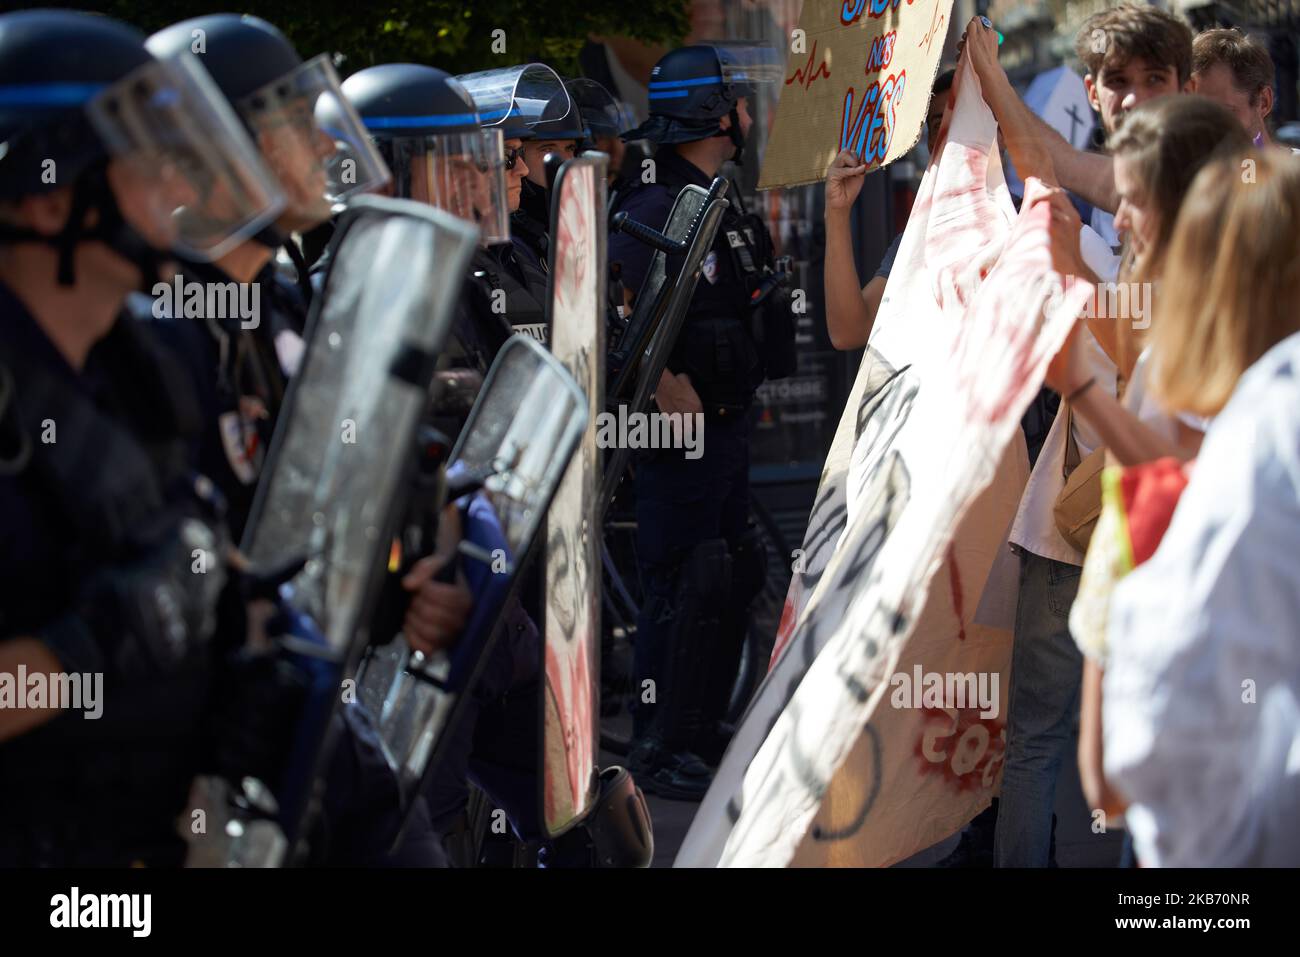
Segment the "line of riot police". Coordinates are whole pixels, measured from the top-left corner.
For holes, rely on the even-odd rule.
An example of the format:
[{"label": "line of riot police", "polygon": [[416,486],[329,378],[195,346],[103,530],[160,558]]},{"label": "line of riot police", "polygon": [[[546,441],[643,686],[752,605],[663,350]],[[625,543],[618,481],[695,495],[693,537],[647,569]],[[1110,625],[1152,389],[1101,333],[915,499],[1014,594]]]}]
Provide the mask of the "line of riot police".
[{"label": "line of riot police", "polygon": [[[0,672],[103,673],[106,702],[98,722],[57,707],[0,710],[0,863],[11,865],[348,864],[410,866],[475,863],[470,786],[486,791],[539,861],[553,865],[648,865],[654,847],[648,811],[630,774],[595,764],[596,635],[560,628],[584,668],[580,681],[555,677],[545,594],[557,590],[551,563],[536,559],[544,535],[563,541],[563,521],[542,522],[580,441],[594,382],[517,337],[550,342],[557,298],[574,297],[584,262],[601,273],[580,310],[618,337],[625,329],[622,293],[605,294],[605,158],[595,153],[599,203],[557,249],[554,222],[557,167],[624,125],[609,94],[535,64],[454,77],[427,65],[387,64],[339,80],[326,54],[305,61],[274,26],[251,16],[215,15],[182,22],[149,37],[109,19],[53,10],[0,15],[0,475]],[[790,357],[779,310],[748,308],[773,265],[762,222],[721,220],[722,203],[696,258],[660,256],[658,283],[645,283],[649,246],[610,251],[646,302],[677,287],[686,352],[674,350],[656,399],[662,409],[710,402],[708,472],[685,474],[675,458],[636,464],[651,593],[641,674],[664,685],[664,708],[645,727],[634,770],[659,794],[697,797],[709,778],[701,753],[720,746],[697,676],[734,670],[731,633],[761,575],[742,525],[748,406],[762,377]],[[259,317],[161,315],[148,294],[177,269],[189,283],[258,285]],[[706,86],[731,121],[686,125],[699,141],[740,140],[744,66],[709,47]],[[669,201],[637,205],[638,188],[620,191],[622,210],[665,232],[678,187],[707,185],[723,159],[710,169],[661,151]],[[732,583],[731,617],[712,635],[699,574]],[[588,496],[572,519],[595,535],[604,503]],[[300,237],[313,230],[334,235],[313,265]],[[686,523],[723,546],[708,554],[680,534]],[[651,119],[650,138],[671,146],[674,122]],[[724,502],[691,502],[702,485],[723,489]],[[715,297],[690,295],[701,274]],[[552,754],[552,724],[569,744]]]}]

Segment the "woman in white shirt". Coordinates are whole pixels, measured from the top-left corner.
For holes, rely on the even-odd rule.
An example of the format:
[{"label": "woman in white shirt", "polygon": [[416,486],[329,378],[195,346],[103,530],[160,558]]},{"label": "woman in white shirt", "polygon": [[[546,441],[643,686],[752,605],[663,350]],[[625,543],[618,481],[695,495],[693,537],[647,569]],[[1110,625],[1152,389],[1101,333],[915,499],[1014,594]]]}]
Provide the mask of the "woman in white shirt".
[{"label": "woman in white shirt", "polygon": [[1167,532],[1152,558],[1119,582],[1111,601],[1104,720],[1106,777],[1129,807],[1126,816],[1142,864],[1149,866],[1300,865],[1300,639],[1300,555],[1300,229],[1300,159],[1267,149],[1242,156],[1217,160],[1200,172],[1179,214],[1152,330],[1152,350],[1162,360],[1151,376],[1152,394],[1167,407],[1215,417]]}]

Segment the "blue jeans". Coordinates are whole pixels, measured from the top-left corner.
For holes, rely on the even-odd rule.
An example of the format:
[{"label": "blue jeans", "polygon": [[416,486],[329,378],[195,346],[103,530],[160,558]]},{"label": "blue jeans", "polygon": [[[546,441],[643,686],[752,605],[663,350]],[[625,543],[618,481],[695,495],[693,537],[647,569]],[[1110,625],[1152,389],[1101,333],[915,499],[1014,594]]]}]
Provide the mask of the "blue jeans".
[{"label": "blue jeans", "polygon": [[1070,748],[1074,716],[1078,710],[1083,658],[1068,630],[1068,614],[1079,585],[1081,568],[1023,552],[1012,660],[1005,761],[993,856],[997,867],[1048,867],[1056,781]]}]

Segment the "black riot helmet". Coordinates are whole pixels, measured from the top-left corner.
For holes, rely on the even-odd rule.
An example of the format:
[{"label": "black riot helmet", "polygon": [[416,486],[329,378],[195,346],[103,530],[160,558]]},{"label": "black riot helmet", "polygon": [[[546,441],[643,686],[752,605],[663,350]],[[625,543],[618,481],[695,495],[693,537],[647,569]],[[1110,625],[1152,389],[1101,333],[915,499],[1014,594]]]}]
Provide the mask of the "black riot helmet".
[{"label": "black riot helmet", "polygon": [[360,121],[341,93],[339,79],[327,53],[305,61],[277,28],[259,17],[233,14],[218,14],[189,19],[161,30],[148,40],[150,50],[163,57],[191,51],[201,62],[238,113],[285,192],[289,206],[278,225],[286,231],[302,230],[325,221],[347,196],[377,188],[388,180],[388,172],[371,144]]},{"label": "black riot helmet", "polygon": [[0,242],[46,242],[59,249],[59,283],[74,285],[73,256],[80,242],[101,241],[140,268],[144,289],[154,284],[159,266],[175,251],[200,259],[216,258],[262,228],[282,209],[283,198],[234,113],[188,50],[173,58],[155,58],[140,31],[107,18],[68,11],[39,10],[0,15],[0,202],[72,186],[72,211],[62,231],[53,237],[11,224],[0,226]]},{"label": "black riot helmet", "polygon": [[579,109],[570,96],[567,88],[562,86],[545,105],[539,118],[532,128],[532,139],[583,141],[589,137],[589,132],[585,126],[584,119]]},{"label": "black riot helmet", "polygon": [[[740,159],[745,144],[737,109],[740,99],[754,96],[760,83],[772,82],[780,72],[774,52],[762,47],[734,45],[693,45],[670,51],[652,69],[648,94],[650,116],[644,124],[623,134],[623,140],[649,139],[659,145],[685,143],[726,134],[736,146],[736,161]],[[730,127],[724,131],[720,121],[723,116],[731,116]]]},{"label": "black riot helmet", "polygon": [[606,88],[596,80],[584,77],[566,80],[565,87],[581,114],[589,141],[601,138],[617,137],[632,125],[626,107],[620,104]]},{"label": "black riot helmet", "polygon": [[482,130],[475,103],[456,78],[437,68],[413,64],[387,64],[364,69],[348,77],[341,87],[394,176],[393,193],[430,204],[479,226],[482,244],[509,242],[509,208],[500,129]]}]

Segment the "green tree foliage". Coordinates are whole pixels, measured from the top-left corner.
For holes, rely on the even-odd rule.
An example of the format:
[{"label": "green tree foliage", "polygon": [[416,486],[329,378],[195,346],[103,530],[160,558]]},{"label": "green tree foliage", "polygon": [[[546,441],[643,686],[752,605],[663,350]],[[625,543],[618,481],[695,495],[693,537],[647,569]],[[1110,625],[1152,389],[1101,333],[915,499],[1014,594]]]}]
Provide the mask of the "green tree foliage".
[{"label": "green tree foliage", "polygon": [[[181,20],[215,12],[237,12],[257,15],[281,28],[305,59],[324,51],[334,53],[342,76],[372,65],[389,62],[415,62],[436,66],[455,74],[537,60],[549,63],[565,76],[579,73],[577,56],[589,35],[620,35],[655,42],[676,43],[689,29],[688,0],[411,0],[373,3],[366,0],[251,0],[229,4],[214,0],[104,0],[98,3],[49,4],[101,12],[134,25],[148,33]],[[493,52],[493,42],[496,30],[504,30],[505,53]]]}]

